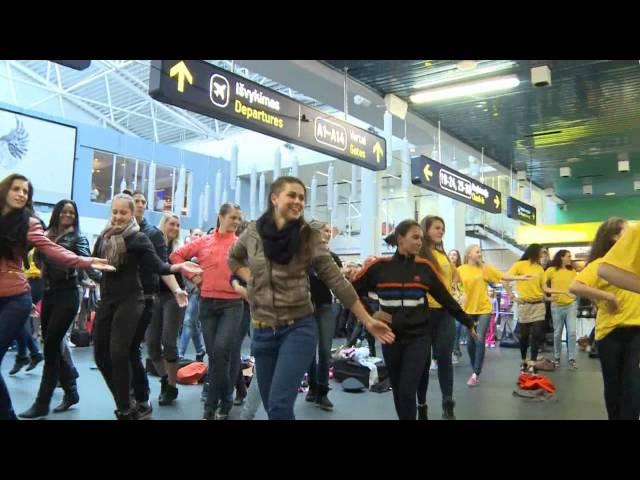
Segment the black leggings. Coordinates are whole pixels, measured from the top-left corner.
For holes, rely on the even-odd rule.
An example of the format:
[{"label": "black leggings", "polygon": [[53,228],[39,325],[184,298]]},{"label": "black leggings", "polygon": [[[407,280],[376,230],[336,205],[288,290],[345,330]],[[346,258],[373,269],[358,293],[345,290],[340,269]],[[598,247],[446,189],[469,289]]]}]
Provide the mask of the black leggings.
[{"label": "black leggings", "polygon": [[74,286],[69,288],[45,292],[42,302],[42,309],[41,322],[44,341],[44,367],[40,386],[36,400],[40,404],[48,406],[59,379],[65,393],[69,393],[76,389],[75,368],[63,355],[63,351],[66,347],[63,343],[64,336],[73,322],[78,311],[80,300],[80,296],[78,288]]},{"label": "black leggings", "polygon": [[388,369],[396,411],[400,420],[416,420],[417,409],[416,404],[416,397],[419,383],[429,356],[431,345],[430,334],[408,339],[397,339],[393,344],[382,344],[382,350],[385,363]]},{"label": "black leggings", "polygon": [[130,408],[130,357],[133,343],[144,306],[144,300],[140,297],[132,297],[119,302],[103,298],[96,314],[94,332],[94,352],[96,364],[112,394],[119,411],[126,414]]},{"label": "black leggings", "polygon": [[640,416],[640,327],[623,327],[615,329],[604,338],[598,341],[598,347],[603,377],[605,402],[609,420],[638,420]]},{"label": "black leggings", "polygon": [[544,340],[546,324],[545,320],[528,323],[520,323],[520,345],[521,357],[523,361],[526,359],[528,349],[531,344],[531,361],[537,361],[538,352],[541,344]]},{"label": "black leggings", "polygon": [[137,329],[131,347],[130,357],[129,358],[131,370],[131,380],[136,402],[142,403],[148,401],[150,390],[148,378],[142,355],[142,348],[141,344],[144,339],[152,318],[154,306],[154,298],[146,298],[144,301],[144,308],[137,324]]}]

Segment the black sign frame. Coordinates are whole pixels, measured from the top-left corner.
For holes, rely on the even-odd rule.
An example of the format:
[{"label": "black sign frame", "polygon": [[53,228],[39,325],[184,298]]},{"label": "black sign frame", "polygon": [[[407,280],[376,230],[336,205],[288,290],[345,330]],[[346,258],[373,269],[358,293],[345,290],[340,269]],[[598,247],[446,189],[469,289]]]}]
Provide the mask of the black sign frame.
[{"label": "black sign frame", "polygon": [[150,69],[149,94],[156,100],[166,103],[289,142],[374,171],[387,169],[386,154],[386,142],[384,138],[301,103],[283,94],[201,60],[152,60]]},{"label": "black sign frame", "polygon": [[500,192],[444,165],[428,157],[422,155],[411,159],[411,172],[413,184],[446,196],[466,204],[494,214],[502,213],[502,198]]},{"label": "black sign frame", "polygon": [[533,225],[537,225],[537,210],[536,208],[513,197],[509,196],[507,199],[507,205],[506,212],[508,217],[519,221]]}]

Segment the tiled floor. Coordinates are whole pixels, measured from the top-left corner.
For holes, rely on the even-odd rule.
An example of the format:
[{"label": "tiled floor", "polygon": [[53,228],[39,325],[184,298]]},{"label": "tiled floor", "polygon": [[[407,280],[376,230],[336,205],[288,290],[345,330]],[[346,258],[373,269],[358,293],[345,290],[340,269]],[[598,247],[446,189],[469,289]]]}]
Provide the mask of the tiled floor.
[{"label": "tiled floor", "polygon": [[[456,414],[459,420],[506,420],[510,419],[535,420],[565,420],[606,419],[602,390],[602,380],[597,359],[589,359],[585,353],[578,352],[579,370],[570,372],[564,363],[559,371],[547,373],[557,386],[557,397],[544,403],[515,398],[512,394],[518,374],[519,350],[497,348],[488,350],[480,386],[471,389],[465,385],[470,373],[466,351],[460,364],[455,367],[455,383],[454,390],[457,403]],[[301,420],[364,420],[373,419],[396,420],[391,391],[381,394],[370,392],[356,394],[344,392],[339,383],[334,383],[329,396],[335,407],[333,412],[326,412],[305,401],[300,393],[296,406],[296,417]],[[85,419],[112,420],[114,407],[113,400],[93,362],[92,348],[74,349],[74,359],[80,374],[78,381],[81,402],[66,413],[48,415],[48,420],[81,420]],[[201,386],[179,386],[179,398],[174,406],[160,407],[155,400],[160,392],[157,377],[150,377],[154,410],[153,418],[157,420],[199,420],[202,416],[203,405],[200,401]],[[7,374],[14,362],[14,352],[8,352],[2,364],[2,373],[10,391],[16,412],[25,411],[34,400],[40,380],[43,365],[28,373],[23,371],[12,377]],[[441,396],[436,372],[432,372],[428,397],[430,419],[439,419],[441,415]],[[56,406],[63,396],[60,389],[55,392],[51,407]],[[239,418],[239,409],[235,406],[230,415],[231,420]],[[260,409],[257,416],[258,421],[266,418],[264,410]],[[335,339],[335,346],[342,342]]]}]

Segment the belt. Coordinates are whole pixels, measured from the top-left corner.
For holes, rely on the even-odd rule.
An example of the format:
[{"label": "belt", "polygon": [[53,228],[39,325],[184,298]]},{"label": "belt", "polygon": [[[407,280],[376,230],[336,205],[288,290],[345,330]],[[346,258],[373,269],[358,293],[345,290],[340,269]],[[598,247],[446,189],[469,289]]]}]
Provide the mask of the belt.
[{"label": "belt", "polygon": [[251,323],[257,328],[265,329],[269,328],[275,330],[278,328],[288,327],[294,324],[296,320],[289,320],[287,321],[282,325],[275,326],[274,324],[266,322],[263,322],[252,318]]},{"label": "belt", "polygon": [[544,300],[534,301],[524,301],[523,299],[523,303],[526,304],[532,305],[535,304],[540,304],[544,303]]}]

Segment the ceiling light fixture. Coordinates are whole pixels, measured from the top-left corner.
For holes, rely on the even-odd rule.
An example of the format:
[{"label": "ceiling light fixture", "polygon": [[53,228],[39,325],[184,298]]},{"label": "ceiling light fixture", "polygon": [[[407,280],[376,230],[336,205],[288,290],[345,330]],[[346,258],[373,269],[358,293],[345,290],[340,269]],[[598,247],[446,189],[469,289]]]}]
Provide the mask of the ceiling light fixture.
[{"label": "ceiling light fixture", "polygon": [[593,193],[593,186],[589,184],[585,184],[584,186],[583,184],[582,190],[584,195],[592,195]]},{"label": "ceiling light fixture", "polygon": [[497,91],[512,89],[519,85],[520,81],[516,75],[509,75],[489,79],[479,80],[428,90],[422,91],[410,96],[411,103],[425,103],[448,99],[468,96]]},{"label": "ceiling light fixture", "polygon": [[[477,67],[473,69],[464,70],[459,68],[456,70],[440,75],[433,79],[427,80],[414,86],[415,89],[430,88],[435,86],[482,76],[485,75],[511,69],[517,64],[513,60],[490,65]],[[433,74],[429,76],[436,76]]]},{"label": "ceiling light fixture", "polygon": [[614,196],[617,194],[614,192],[608,192],[604,194],[607,196]]}]

